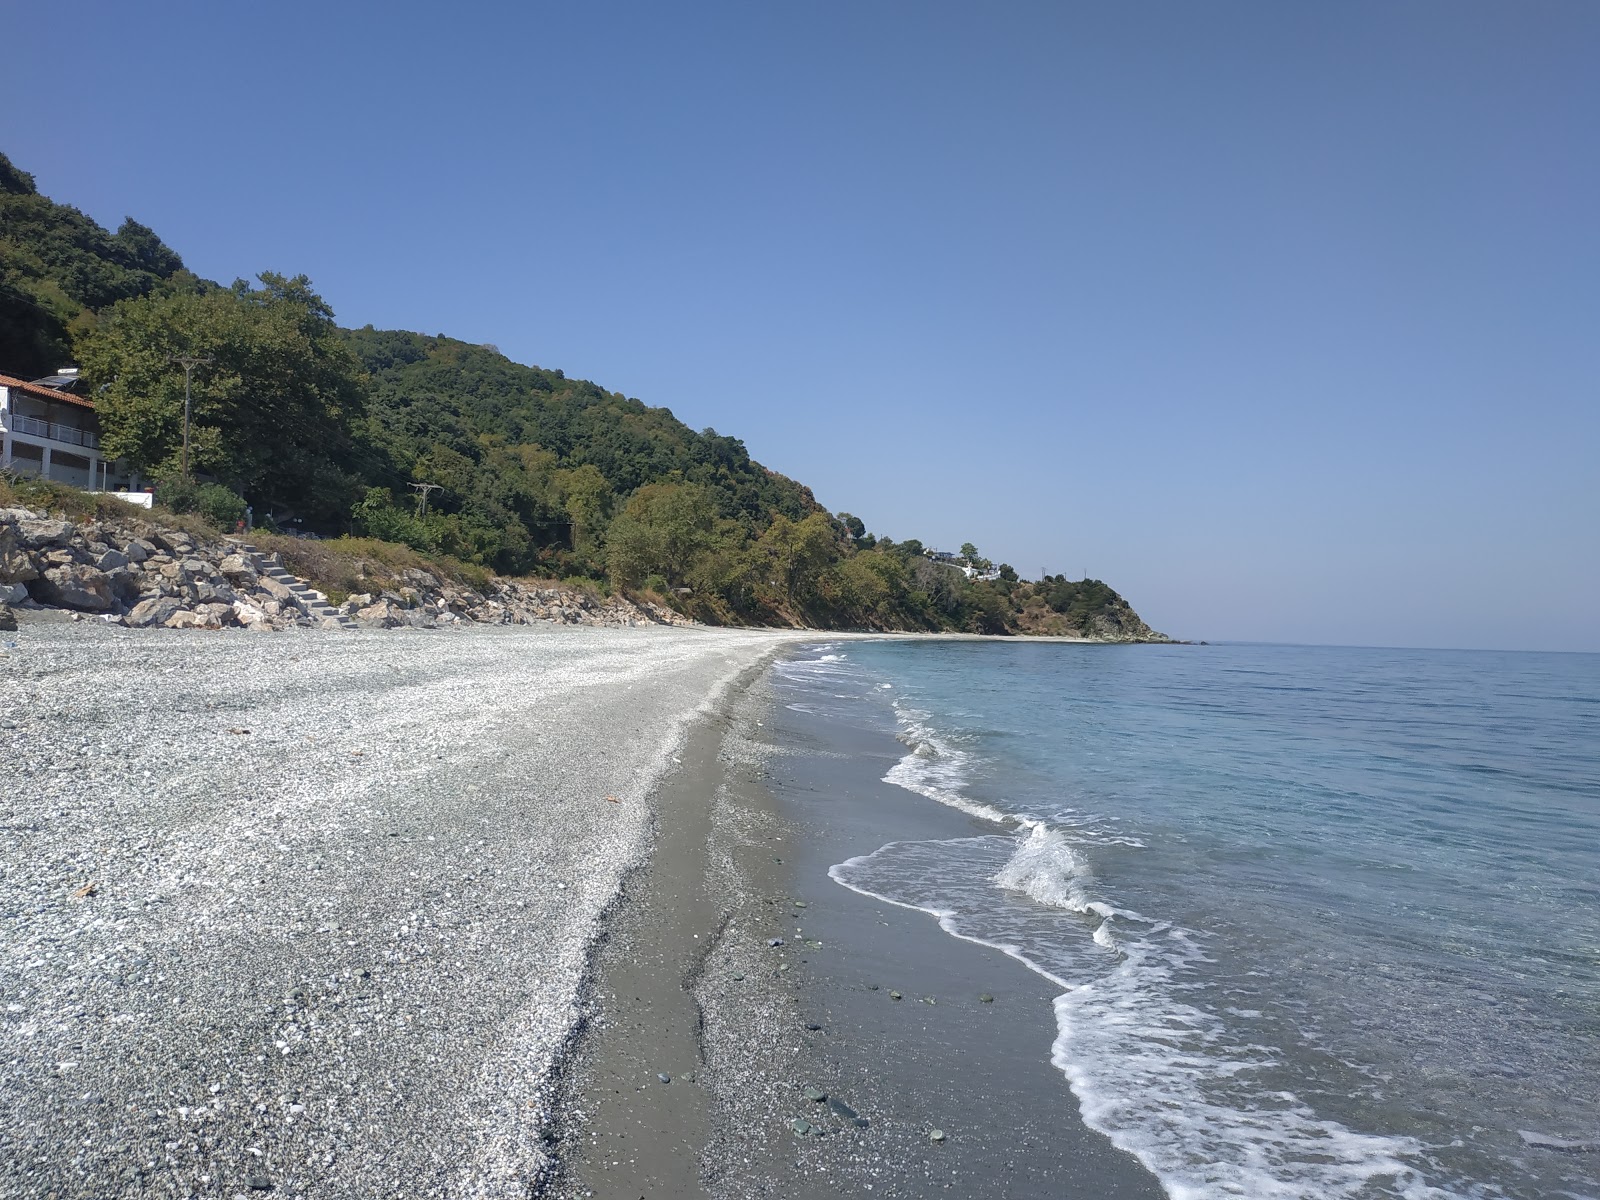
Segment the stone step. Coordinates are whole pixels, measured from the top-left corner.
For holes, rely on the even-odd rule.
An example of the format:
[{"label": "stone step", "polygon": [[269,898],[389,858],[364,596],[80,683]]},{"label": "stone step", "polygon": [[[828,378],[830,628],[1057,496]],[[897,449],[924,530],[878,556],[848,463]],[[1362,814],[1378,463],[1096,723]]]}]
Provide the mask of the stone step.
[{"label": "stone step", "polygon": [[250,558],[262,576],[271,579],[287,588],[297,604],[308,616],[318,620],[331,621],[341,628],[356,629],[356,623],[329,603],[325,595],[285,569],[277,553],[265,554],[249,542],[236,537],[227,537],[226,541],[239,553]]}]

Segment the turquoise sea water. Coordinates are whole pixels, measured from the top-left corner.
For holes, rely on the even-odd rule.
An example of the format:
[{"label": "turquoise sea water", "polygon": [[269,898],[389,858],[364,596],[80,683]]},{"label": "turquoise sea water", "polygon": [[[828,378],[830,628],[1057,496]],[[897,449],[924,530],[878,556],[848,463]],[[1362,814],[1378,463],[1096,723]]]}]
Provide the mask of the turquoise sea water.
[{"label": "turquoise sea water", "polygon": [[929,912],[952,935],[1000,946],[1060,985],[1054,1038],[1042,1030],[1040,1052],[1057,1064],[1089,1123],[1151,1167],[1174,1197],[1590,1197],[1600,1195],[1600,656],[1243,646],[1143,647],[937,642],[836,644],[813,648],[779,670],[786,703],[843,712],[901,738],[907,750],[886,780],[975,816],[972,837],[870,846],[831,872],[840,885]]}]

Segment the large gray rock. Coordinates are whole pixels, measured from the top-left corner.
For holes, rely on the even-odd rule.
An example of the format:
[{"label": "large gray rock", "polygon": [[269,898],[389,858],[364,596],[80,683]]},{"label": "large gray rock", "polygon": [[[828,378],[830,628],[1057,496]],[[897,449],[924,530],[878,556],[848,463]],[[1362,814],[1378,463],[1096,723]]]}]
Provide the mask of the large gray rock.
[{"label": "large gray rock", "polygon": [[165,627],[173,629],[194,628],[212,630],[221,629],[221,621],[215,614],[188,610],[179,610],[166,620]]},{"label": "large gray rock", "polygon": [[12,526],[0,524],[0,583],[23,583],[38,577],[38,568],[19,541]]},{"label": "large gray rock", "polygon": [[118,567],[105,573],[115,596],[124,603],[131,603],[137,600],[141,594],[141,577],[126,567]]},{"label": "large gray rock", "polygon": [[71,541],[75,528],[71,522],[50,518],[19,521],[17,527],[22,540],[33,546],[66,545]]},{"label": "large gray rock", "polygon": [[239,554],[233,554],[222,559],[217,568],[221,574],[233,582],[253,585],[259,575],[252,561]]},{"label": "large gray rock", "polygon": [[27,587],[21,583],[0,583],[0,605],[19,604],[28,598],[29,594]]},{"label": "large gray rock", "polygon": [[407,623],[405,610],[388,599],[381,599],[373,604],[359,610],[354,615],[361,624],[382,628],[393,628]]},{"label": "large gray rock", "polygon": [[295,603],[295,596],[290,587],[271,577],[263,576],[258,580],[257,585],[260,591],[281,603]]},{"label": "large gray rock", "polygon": [[132,539],[125,546],[123,552],[131,563],[142,563],[157,552],[155,546],[149,542],[142,539]]},{"label": "large gray rock", "polygon": [[0,631],[13,632],[18,629],[17,617],[6,604],[0,604]]},{"label": "large gray rock", "polygon": [[96,568],[102,571],[108,571],[121,567],[127,566],[130,560],[127,555],[120,551],[113,549],[106,549],[95,561]]},{"label": "large gray rock", "polygon": [[181,609],[181,605],[174,597],[158,596],[140,602],[126,615],[125,622],[128,626],[139,627],[163,625]]},{"label": "large gray rock", "polygon": [[111,581],[102,573],[82,564],[51,566],[34,582],[32,592],[43,603],[86,612],[104,612],[116,606]]}]

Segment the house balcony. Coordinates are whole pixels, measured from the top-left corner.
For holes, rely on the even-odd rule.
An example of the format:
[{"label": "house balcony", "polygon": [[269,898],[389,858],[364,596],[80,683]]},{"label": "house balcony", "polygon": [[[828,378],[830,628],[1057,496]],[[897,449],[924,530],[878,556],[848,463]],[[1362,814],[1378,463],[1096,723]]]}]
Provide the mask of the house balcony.
[{"label": "house balcony", "polygon": [[91,450],[98,450],[99,444],[97,435],[93,432],[31,416],[13,414],[0,414],[0,429],[8,428],[10,432],[36,437]]}]

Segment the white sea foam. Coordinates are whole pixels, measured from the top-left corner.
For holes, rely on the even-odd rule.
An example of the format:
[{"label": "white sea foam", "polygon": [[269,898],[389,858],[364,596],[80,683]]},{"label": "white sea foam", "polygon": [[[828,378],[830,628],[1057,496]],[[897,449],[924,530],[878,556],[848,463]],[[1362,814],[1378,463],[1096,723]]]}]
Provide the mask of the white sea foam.
[{"label": "white sea foam", "polygon": [[1193,935],[1177,928],[1121,943],[1122,959],[1106,976],[1074,986],[1054,1001],[1059,1030],[1051,1060],[1066,1075],[1087,1123],[1148,1166],[1174,1200],[1198,1200],[1242,1196],[1284,1200],[1393,1196],[1416,1200],[1450,1195],[1427,1184],[1413,1162],[1423,1148],[1411,1138],[1360,1133],[1318,1116],[1290,1092],[1250,1086],[1252,1073],[1273,1063],[1271,1050],[1238,1041],[1218,1016],[1182,999],[1194,985],[1190,970],[1206,961]]},{"label": "white sea foam", "polygon": [[1038,822],[1030,829],[1007,864],[994,878],[999,887],[1024,894],[1041,903],[1079,913],[1090,913],[1090,898],[1087,892],[1090,876],[1090,865],[1061,832]]},{"label": "white sea foam", "polygon": [[[883,780],[1014,832],[949,842],[893,843],[833,867],[829,875],[843,886],[881,901],[928,913],[953,937],[999,949],[1063,989],[1055,1004],[1058,1028],[1050,1056],[1077,1096],[1085,1121],[1154,1171],[1173,1200],[1215,1200],[1245,1196],[1267,1200],[1336,1200],[1384,1196],[1415,1200],[1436,1200],[1450,1195],[1427,1184],[1416,1165],[1423,1148],[1412,1139],[1363,1133],[1319,1116],[1293,1094],[1256,1081],[1260,1072],[1275,1065],[1275,1052],[1250,1042],[1219,1013],[1204,1008],[1206,992],[1204,937],[1114,904],[1095,879],[1093,854],[1101,848],[1139,848],[1145,843],[1092,814],[1063,811],[1047,823],[1028,814],[1008,812],[969,794],[979,761],[971,750],[935,726],[931,715],[896,700],[900,739],[907,749]],[[984,898],[983,877],[996,889],[1041,907],[1021,909]],[[1063,923],[1041,934],[1039,913],[1058,909]],[[967,868],[981,861],[996,864],[975,878]],[[952,868],[963,880],[947,886],[942,873]]]}]

